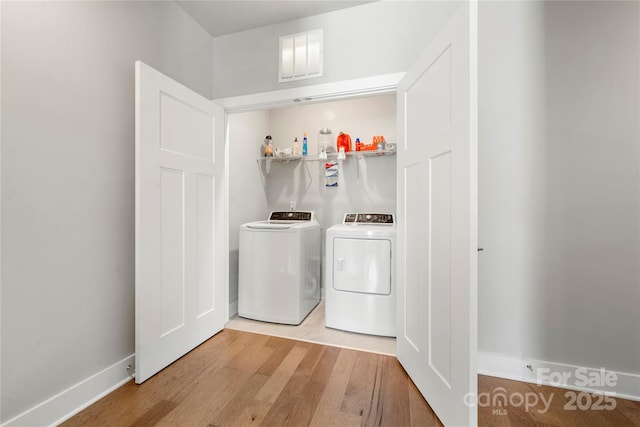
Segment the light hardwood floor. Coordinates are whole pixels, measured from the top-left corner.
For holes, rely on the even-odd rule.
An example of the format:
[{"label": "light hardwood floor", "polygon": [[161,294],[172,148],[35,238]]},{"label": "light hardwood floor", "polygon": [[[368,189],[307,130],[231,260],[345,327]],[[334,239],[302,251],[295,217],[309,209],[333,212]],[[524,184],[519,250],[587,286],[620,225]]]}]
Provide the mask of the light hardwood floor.
[{"label": "light hardwood floor", "polygon": [[[67,426],[257,426],[436,426],[441,424],[397,361],[395,357],[228,329],[221,332],[141,385],[130,382],[84,410],[63,424]],[[640,426],[640,403],[618,399],[614,410],[565,410],[565,390],[488,377],[479,376],[479,392],[493,393],[501,386],[507,394],[542,393],[551,404],[546,412],[541,404],[527,410],[521,405],[508,405],[504,407],[480,407],[478,424],[485,426]]]},{"label": "light hardwood floor", "polygon": [[140,386],[128,383],[67,421],[64,426],[223,426],[354,426],[364,425],[405,426],[439,425],[438,420],[394,357],[233,330],[227,328]]}]

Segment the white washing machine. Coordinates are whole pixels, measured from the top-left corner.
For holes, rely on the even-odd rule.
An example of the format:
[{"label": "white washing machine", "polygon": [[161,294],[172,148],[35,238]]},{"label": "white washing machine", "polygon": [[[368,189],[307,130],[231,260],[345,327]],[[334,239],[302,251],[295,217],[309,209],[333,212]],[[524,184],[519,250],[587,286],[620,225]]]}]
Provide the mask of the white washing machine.
[{"label": "white washing machine", "polygon": [[238,313],[241,317],[270,322],[298,325],[320,301],[321,228],[312,211],[278,211],[271,213],[268,220],[247,223],[240,226],[239,245],[239,280]]},{"label": "white washing machine", "polygon": [[392,257],[395,253],[396,237],[396,229],[393,214],[346,214],[343,223],[332,226],[326,231],[325,304],[326,327],[361,333],[384,336],[396,336],[396,314],[395,263]]}]

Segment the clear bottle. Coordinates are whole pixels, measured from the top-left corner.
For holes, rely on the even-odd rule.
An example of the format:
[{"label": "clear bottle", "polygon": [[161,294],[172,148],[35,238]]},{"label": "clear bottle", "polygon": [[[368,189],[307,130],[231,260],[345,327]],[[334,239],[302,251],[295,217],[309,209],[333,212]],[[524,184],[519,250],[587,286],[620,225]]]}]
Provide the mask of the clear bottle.
[{"label": "clear bottle", "polygon": [[293,146],[293,156],[297,156],[300,155],[300,150],[299,143],[297,137],[294,139]]},{"label": "clear bottle", "polygon": [[318,154],[325,153],[330,153],[335,152],[336,149],[334,145],[334,138],[331,130],[327,128],[324,128],[319,131],[318,138]]}]

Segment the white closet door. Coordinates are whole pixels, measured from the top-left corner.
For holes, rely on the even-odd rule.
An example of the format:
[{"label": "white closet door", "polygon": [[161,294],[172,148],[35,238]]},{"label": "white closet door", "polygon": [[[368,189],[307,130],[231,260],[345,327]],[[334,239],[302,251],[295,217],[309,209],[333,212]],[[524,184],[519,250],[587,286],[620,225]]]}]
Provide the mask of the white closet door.
[{"label": "white closet door", "polygon": [[136,62],[136,249],[135,301],[136,321],[135,333],[136,382],[141,383],[222,329],[227,317],[224,284],[224,111],[210,101],[141,62]]},{"label": "white closet door", "polygon": [[398,318],[397,351],[400,362],[443,423],[448,426],[469,426],[477,424],[477,408],[465,405],[465,395],[477,392],[476,360],[477,346],[477,262],[477,100],[476,40],[477,4],[465,2],[401,81],[398,92],[399,132],[398,161]]}]

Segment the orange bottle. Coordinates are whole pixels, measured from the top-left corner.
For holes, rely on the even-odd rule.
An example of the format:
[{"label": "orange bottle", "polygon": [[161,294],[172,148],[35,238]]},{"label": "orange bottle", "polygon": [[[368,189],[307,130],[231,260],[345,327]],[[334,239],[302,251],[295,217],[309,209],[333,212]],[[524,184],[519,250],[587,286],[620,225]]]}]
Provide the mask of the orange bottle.
[{"label": "orange bottle", "polygon": [[337,151],[339,152],[341,147],[342,147],[344,152],[350,152],[352,149],[351,137],[347,134],[342,132],[340,132],[337,138]]}]

